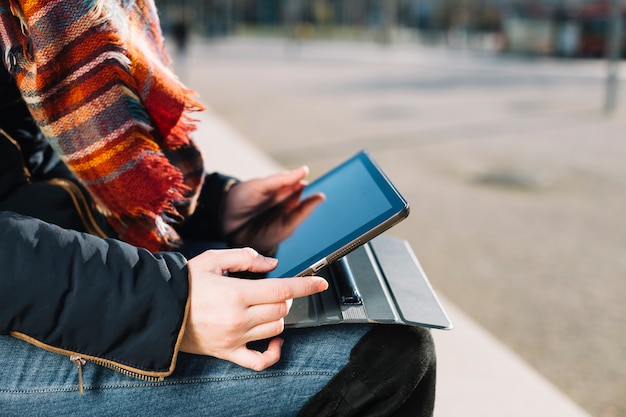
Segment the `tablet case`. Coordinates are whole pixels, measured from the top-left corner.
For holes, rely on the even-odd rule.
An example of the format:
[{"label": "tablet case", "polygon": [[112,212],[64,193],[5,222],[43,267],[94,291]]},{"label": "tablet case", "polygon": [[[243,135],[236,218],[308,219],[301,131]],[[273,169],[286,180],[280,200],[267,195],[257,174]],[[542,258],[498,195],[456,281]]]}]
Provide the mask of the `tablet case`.
[{"label": "tablet case", "polygon": [[286,327],[298,328],[343,323],[394,323],[450,330],[453,326],[437,297],[408,242],[402,239],[381,235],[356,249],[348,255],[320,270],[317,274],[326,278],[330,284],[328,290],[322,293],[294,300],[289,314],[285,319]]}]

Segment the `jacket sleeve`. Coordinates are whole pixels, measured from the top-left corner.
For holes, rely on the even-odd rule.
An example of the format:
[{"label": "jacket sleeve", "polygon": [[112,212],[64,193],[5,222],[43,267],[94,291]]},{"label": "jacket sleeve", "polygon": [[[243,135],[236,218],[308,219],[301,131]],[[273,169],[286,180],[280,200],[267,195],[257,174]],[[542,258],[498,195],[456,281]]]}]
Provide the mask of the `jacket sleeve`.
[{"label": "jacket sleeve", "polygon": [[219,173],[206,174],[202,189],[194,212],[189,218],[178,224],[174,225],[183,240],[223,241],[224,237],[222,228],[223,222],[223,214],[226,197],[231,187],[238,182],[235,178],[223,175]]},{"label": "jacket sleeve", "polygon": [[44,137],[41,131],[32,117],[15,84],[4,67],[0,64],[0,128],[13,138],[19,143],[24,157],[23,162],[33,177],[39,180],[62,177],[74,179],[74,175],[70,171],[55,153]]},{"label": "jacket sleeve", "polygon": [[173,370],[188,308],[188,272],[185,258],[177,253],[152,253],[114,239],[104,239],[65,229],[28,217],[9,212],[0,212],[0,333],[12,335],[49,350],[68,355],[75,355],[127,373],[159,378],[169,375]]}]

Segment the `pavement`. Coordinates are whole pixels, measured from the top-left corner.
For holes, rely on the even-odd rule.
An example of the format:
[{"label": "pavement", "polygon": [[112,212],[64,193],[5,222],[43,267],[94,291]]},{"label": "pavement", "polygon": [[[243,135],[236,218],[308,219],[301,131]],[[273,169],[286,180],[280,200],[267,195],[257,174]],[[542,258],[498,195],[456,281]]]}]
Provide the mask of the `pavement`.
[{"label": "pavement", "polygon": [[[454,330],[446,331],[433,330],[438,356],[438,379],[435,417],[453,417],[462,415],[469,417],[556,417],[590,417],[585,411],[523,360],[473,320],[451,301],[439,294],[441,300],[455,326]],[[281,165],[260,149],[210,108],[199,116],[200,124],[195,136],[204,153],[207,167],[213,170],[235,175],[243,180],[271,174],[283,169]]]},{"label": "pavement", "polygon": [[[595,417],[618,417],[626,415],[626,303],[626,256],[626,163],[626,90],[623,86],[626,67],[622,65],[617,110],[610,116],[602,112],[606,66],[602,61],[500,55],[482,51],[435,48],[412,41],[383,46],[367,42],[319,41],[296,42],[277,39],[239,36],[208,41],[199,39],[191,44],[182,75],[219,117],[276,164],[289,168],[308,163],[313,178],[360,149],[368,148],[411,204],[411,216],[389,232],[409,241],[438,293],[536,372]],[[523,411],[537,403],[516,388],[517,377],[509,381],[505,367],[487,387],[474,383],[478,370],[463,385],[470,398],[481,398],[474,390],[489,396],[494,388],[503,388],[475,409],[484,410],[497,403],[502,389],[523,397]],[[464,363],[488,364],[494,355],[470,351],[467,358],[456,354],[440,361],[441,367],[458,356]],[[210,151],[226,145],[219,135],[207,136]],[[445,399],[439,408],[442,413],[459,399]],[[469,327],[458,325],[449,338]]]}]

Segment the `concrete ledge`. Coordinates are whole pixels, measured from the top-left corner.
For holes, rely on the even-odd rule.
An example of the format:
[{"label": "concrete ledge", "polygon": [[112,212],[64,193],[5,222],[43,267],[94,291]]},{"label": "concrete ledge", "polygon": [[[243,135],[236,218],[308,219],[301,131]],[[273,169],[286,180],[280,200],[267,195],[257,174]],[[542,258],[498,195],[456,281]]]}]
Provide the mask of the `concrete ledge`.
[{"label": "concrete ledge", "polygon": [[513,352],[481,327],[452,303],[439,294],[440,299],[456,327],[451,331],[434,331],[438,360],[438,390],[436,402],[436,415],[446,417],[458,416],[505,417],[591,417],[586,412]]},{"label": "concrete ledge", "polygon": [[267,155],[244,138],[232,127],[209,108],[195,117],[200,119],[198,129],[194,134],[194,138],[203,152],[206,167],[209,172],[216,171],[227,175],[231,175],[243,180],[272,174],[284,169]]},{"label": "concrete ledge", "polygon": [[[438,351],[438,387],[435,415],[439,417],[473,416],[480,417],[590,417],[587,413],[505,346],[483,329],[449,301],[439,294],[441,300],[455,326],[453,331],[433,331]],[[201,122],[195,136],[197,143],[204,151],[206,169],[246,179],[272,174],[283,168],[239,134],[236,130],[209,109],[198,116]]]}]

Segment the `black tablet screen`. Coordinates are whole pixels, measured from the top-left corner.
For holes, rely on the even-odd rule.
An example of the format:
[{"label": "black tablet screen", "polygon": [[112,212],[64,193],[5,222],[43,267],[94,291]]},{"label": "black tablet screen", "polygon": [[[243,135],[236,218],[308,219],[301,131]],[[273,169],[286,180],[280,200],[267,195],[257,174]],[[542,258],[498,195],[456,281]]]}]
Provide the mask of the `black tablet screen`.
[{"label": "black tablet screen", "polygon": [[279,261],[277,268],[267,275],[271,277],[283,277],[297,275],[319,260],[324,258],[354,241],[398,213],[408,208],[405,201],[366,152],[361,152],[318,179],[307,185],[303,193],[303,198],[312,193],[321,192],[325,194],[326,200],[317,206],[311,215],[295,230],[293,234],[279,245],[276,256]]}]

